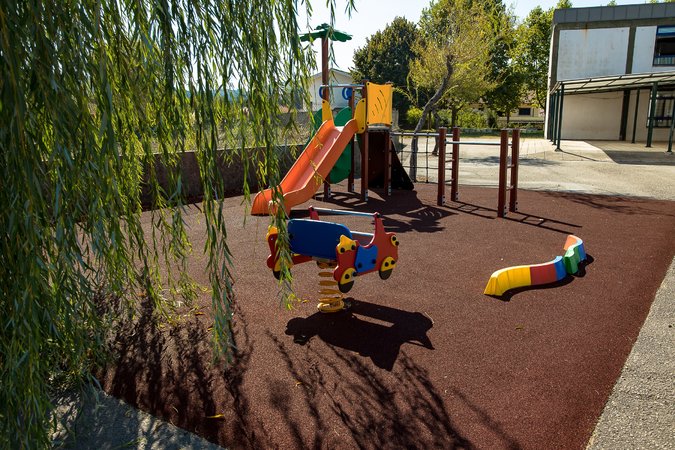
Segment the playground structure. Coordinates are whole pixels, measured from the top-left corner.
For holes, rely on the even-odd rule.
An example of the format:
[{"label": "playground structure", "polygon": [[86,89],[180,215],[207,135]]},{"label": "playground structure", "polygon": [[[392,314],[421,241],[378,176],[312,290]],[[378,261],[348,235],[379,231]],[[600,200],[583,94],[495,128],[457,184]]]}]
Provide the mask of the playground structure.
[{"label": "playground structure", "polygon": [[[310,219],[291,219],[288,223],[289,242],[293,265],[315,260],[322,270],[320,274],[320,296],[318,309],[323,312],[336,312],[345,308],[343,295],[350,291],[354,284],[356,277],[377,271],[381,279],[385,280],[389,278],[398,261],[398,251],[399,241],[394,233],[385,231],[381,215],[358,212],[309,207]],[[347,215],[367,217],[374,219],[374,233],[369,233],[353,231],[342,224],[320,220],[318,212],[340,215]],[[270,253],[266,263],[278,280],[280,276],[281,264],[277,248],[278,230],[273,226],[269,226],[267,236]]]},{"label": "playground structure", "polygon": [[[460,145],[483,146],[500,146],[497,213],[499,217],[506,217],[507,211],[516,212],[518,208],[518,173],[519,165],[520,129],[501,129],[500,134],[500,142],[480,141],[460,141],[460,129],[456,127],[452,128],[451,140],[447,140],[447,128],[441,127],[435,132],[391,132],[391,136],[421,138],[419,137],[434,138],[436,147],[438,151],[437,182],[438,186],[437,199],[437,206],[445,206],[446,196],[446,184],[450,183],[450,200],[459,201],[459,163]],[[450,163],[450,179],[446,178],[446,155],[448,145],[451,145]],[[416,163],[417,154],[415,154],[415,162],[411,164],[411,168],[417,168]],[[507,191],[509,194],[508,211],[507,210]],[[509,143],[509,133],[511,138]],[[511,151],[509,156],[509,147]]]},{"label": "playground structure", "polygon": [[[269,214],[275,190],[280,190],[286,214],[290,213],[291,208],[308,200],[324,185],[324,199],[330,198],[330,183],[344,180],[344,173],[348,173],[348,190],[354,193],[355,152],[348,152],[347,162],[338,163],[346,148],[354,148],[354,138],[358,134],[361,154],[361,200],[368,201],[368,187],[383,187],[385,196],[391,195],[392,188],[413,189],[412,183],[403,169],[392,147],[390,135],[393,88],[391,84],[379,85],[364,80],[363,84],[348,84],[322,85],[323,94],[333,88],[343,88],[343,95],[349,95],[350,105],[354,105],[357,88],[360,88],[361,98],[351,110],[351,118],[343,109],[334,120],[328,100],[322,100],[321,124],[301,154],[278,186],[261,191],[254,198],[250,214],[257,215]],[[337,119],[344,123],[341,127],[336,124]],[[335,169],[339,169],[343,174],[336,175]]]},{"label": "playground structure", "polygon": [[587,259],[583,241],[574,235],[569,235],[563,247],[566,253],[549,262],[535,265],[527,265],[508,267],[497,271],[492,274],[485,289],[483,294],[494,296],[500,296],[509,290],[522,287],[542,285],[558,282],[568,275],[576,274],[579,270],[579,264]]}]

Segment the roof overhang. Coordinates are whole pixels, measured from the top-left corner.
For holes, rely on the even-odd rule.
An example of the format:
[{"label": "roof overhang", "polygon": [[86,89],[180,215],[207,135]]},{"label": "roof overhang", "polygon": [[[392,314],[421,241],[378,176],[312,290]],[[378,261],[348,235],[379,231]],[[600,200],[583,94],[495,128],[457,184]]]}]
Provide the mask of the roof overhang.
[{"label": "roof overhang", "polygon": [[621,91],[626,90],[645,88],[650,88],[656,83],[664,85],[675,85],[675,71],[663,72],[635,74],[629,74],[561,81],[557,82],[549,92],[549,94],[553,94],[564,89],[564,94],[569,95],[589,93]]}]

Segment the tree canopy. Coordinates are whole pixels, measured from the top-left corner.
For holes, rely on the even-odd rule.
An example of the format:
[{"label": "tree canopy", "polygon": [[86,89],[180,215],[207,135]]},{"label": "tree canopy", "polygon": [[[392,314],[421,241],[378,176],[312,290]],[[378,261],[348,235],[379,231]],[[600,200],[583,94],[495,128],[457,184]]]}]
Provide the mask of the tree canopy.
[{"label": "tree canopy", "polygon": [[[141,300],[153,303],[160,313],[169,314],[173,294],[188,299],[195,294],[194,284],[185,274],[188,255],[193,251],[183,223],[184,188],[178,163],[181,152],[195,150],[205,197],[202,206],[207,232],[205,247],[194,250],[206,252],[216,321],[212,336],[217,353],[227,355],[233,343],[231,306],[234,296],[225,217],[220,200],[226,193],[218,169],[221,158],[238,157],[264,181],[277,185],[279,178],[276,143],[283,142],[278,105],[294,103],[288,93],[307,92],[305,84],[315,63],[312,52],[300,44],[296,19],[298,2],[277,0],[250,2],[231,0],[70,1],[46,2],[0,0],[0,144],[2,149],[0,203],[0,309],[2,313],[0,332],[0,441],[1,448],[32,448],[49,446],[49,384],[63,376],[85,377],[97,355],[105,353],[105,333],[118,317],[104,308],[111,303],[130,311]],[[141,188],[146,185],[154,201],[149,223],[142,223]],[[168,169],[169,187],[159,186],[156,160]],[[226,155],[218,150],[222,142],[235,143],[235,149]],[[263,147],[261,154],[247,152],[247,146]],[[241,95],[222,95],[235,90]]]},{"label": "tree canopy", "polygon": [[[366,44],[355,51],[353,59],[354,65],[352,76],[356,82],[365,78],[376,83],[384,83],[391,81],[396,87],[404,87],[408,84],[407,80],[410,68],[410,63],[414,57],[413,48],[417,35],[417,28],[415,24],[402,17],[397,17],[382,30],[377,32],[366,40]],[[409,99],[398,92],[394,93],[394,107],[404,112],[410,105]]]},{"label": "tree canopy", "polygon": [[534,7],[516,30],[516,44],[513,51],[513,58],[516,69],[521,75],[526,89],[532,93],[537,104],[541,108],[545,108],[548,89],[548,79],[549,57],[553,15],[554,9],[572,8],[571,0],[559,0],[555,8],[544,10],[539,6]]}]

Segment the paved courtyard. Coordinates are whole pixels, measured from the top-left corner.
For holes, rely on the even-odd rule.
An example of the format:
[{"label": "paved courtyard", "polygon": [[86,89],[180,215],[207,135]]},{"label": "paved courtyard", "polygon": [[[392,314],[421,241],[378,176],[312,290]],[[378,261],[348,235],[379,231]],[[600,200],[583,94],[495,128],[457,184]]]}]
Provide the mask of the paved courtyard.
[{"label": "paved courtyard", "polygon": [[[666,153],[667,143],[656,143],[649,149],[642,143],[633,144],[613,141],[561,141],[561,151],[555,151],[555,146],[547,139],[525,137],[521,137],[520,156],[519,187],[523,189],[548,190],[645,197],[667,200],[675,200],[675,154]],[[494,145],[460,145],[459,184],[475,186],[496,186],[498,182],[499,152],[499,139],[463,137],[461,141],[486,142]],[[417,181],[437,182],[438,158],[432,154],[434,142],[422,139],[419,144]],[[397,149],[401,154],[402,163],[407,169],[410,165],[410,138],[405,138]],[[446,150],[447,170],[446,181],[449,177],[451,145]]]}]

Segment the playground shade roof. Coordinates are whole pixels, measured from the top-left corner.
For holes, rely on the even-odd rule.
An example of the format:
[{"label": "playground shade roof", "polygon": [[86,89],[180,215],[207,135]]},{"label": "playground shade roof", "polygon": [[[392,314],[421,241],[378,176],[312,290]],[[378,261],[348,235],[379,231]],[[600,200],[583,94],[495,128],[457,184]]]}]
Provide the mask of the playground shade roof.
[{"label": "playground shade roof", "polygon": [[629,74],[559,81],[553,87],[550,92],[552,94],[559,91],[564,87],[564,94],[580,94],[592,92],[607,92],[631,89],[651,87],[654,83],[667,84],[675,84],[675,71],[667,71],[669,72],[651,73]]},{"label": "playground shade roof", "polygon": [[309,41],[320,38],[327,38],[334,41],[345,42],[352,39],[352,36],[344,32],[335,29],[327,24],[324,23],[316,27],[314,31],[300,35],[300,40],[304,42]]}]

